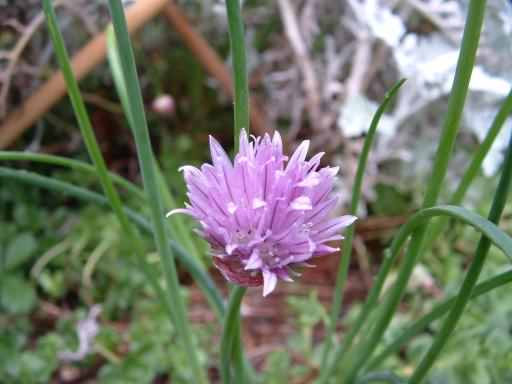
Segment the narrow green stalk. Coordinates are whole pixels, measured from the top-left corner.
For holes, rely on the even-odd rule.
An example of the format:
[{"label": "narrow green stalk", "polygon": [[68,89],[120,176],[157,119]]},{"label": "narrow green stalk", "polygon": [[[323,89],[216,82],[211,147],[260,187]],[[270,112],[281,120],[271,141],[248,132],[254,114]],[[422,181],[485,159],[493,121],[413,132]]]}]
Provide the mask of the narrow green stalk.
[{"label": "narrow green stalk", "polygon": [[[180,248],[174,251],[178,253],[178,258],[192,276],[194,280],[202,290],[211,306],[218,316],[219,320],[223,321],[223,301],[219,291],[200,263],[189,255],[189,253],[176,244],[173,248]],[[97,176],[96,169],[91,165],[87,163],[63,157],[51,155],[12,151],[0,151],[0,161],[27,161],[43,163],[62,166]],[[115,173],[109,172],[110,176],[114,182],[125,188],[128,191],[141,200],[145,200],[144,193],[139,187]],[[180,238],[178,237],[171,237],[174,239]]]},{"label": "narrow green stalk", "polygon": [[[427,328],[431,323],[445,315],[453,306],[458,296],[454,296],[437,305],[428,313],[409,326],[391,343],[381,352],[370,361],[367,366],[369,370],[374,369],[380,365],[387,358],[399,352],[401,348],[415,336]],[[495,289],[512,282],[512,271],[509,270],[486,280],[476,285],[471,294],[471,299],[476,298]]]},{"label": "narrow green stalk", "polygon": [[[469,165],[466,170],[457,188],[452,195],[448,204],[457,205],[461,204],[470,186],[478,174],[483,162],[505,122],[512,112],[512,89],[503,102],[490,127],[484,139],[474,154]],[[425,243],[425,248],[429,248],[443,231],[447,228],[448,222],[445,218],[432,223],[429,229]]]},{"label": "narrow green stalk", "polygon": [[[97,176],[97,170],[94,166],[84,162],[64,157],[38,153],[15,151],[0,151],[0,161],[26,161],[56,165],[68,168]],[[143,191],[138,186],[126,179],[112,172],[107,172],[112,181],[122,187],[139,200],[144,201],[145,197]]]},{"label": "narrow green stalk", "polygon": [[[355,226],[351,226],[346,231],[342,246],[337,274],[335,290],[330,317],[323,354],[320,372],[323,372],[328,360],[328,355],[333,342],[333,338],[336,328],[336,324],[341,310],[342,304],[344,287],[347,279],[352,251],[352,243],[355,231]],[[363,179],[366,168],[367,162],[380,119],[393,97],[406,80],[402,79],[395,84],[386,94],[383,101],[375,113],[370,124],[359,159],[356,174],[352,191],[352,196],[349,214],[356,215],[361,195]]]},{"label": "narrow green stalk", "polygon": [[226,6],[228,19],[230,42],[233,66],[234,84],[234,143],[235,153],[238,153],[239,137],[241,129],[245,128],[248,133],[250,132],[249,105],[249,99],[248,78],[246,64],[246,53],[245,46],[244,31],[239,0],[226,0]]},{"label": "narrow green stalk", "polygon": [[115,36],[118,43],[122,71],[125,81],[129,104],[133,121],[135,139],[144,186],[151,214],[155,240],[162,264],[167,285],[167,290],[172,299],[174,314],[174,323],[183,344],[196,383],[207,383],[206,376],[200,365],[198,356],[194,345],[189,323],[186,317],[186,312],[179,284],[174,257],[167,244],[163,208],[161,202],[154,166],[153,156],[143,104],[131,45],[128,32],[123,8],[120,0],[109,0]]},{"label": "narrow green stalk", "polygon": [[[121,101],[122,108],[125,113],[132,134],[135,130],[134,121],[129,103],[129,99],[126,82],[122,72],[121,61],[118,45],[114,33],[112,26],[107,29],[107,55],[109,64],[117,93]],[[192,232],[185,222],[181,215],[175,215],[171,220],[167,220],[168,226],[172,237],[179,240],[187,250],[196,260],[201,261],[202,259],[198,249],[191,236]],[[155,170],[158,184],[166,210],[171,210],[177,208],[176,203],[166,184],[158,163],[154,160]]]},{"label": "narrow green stalk", "polygon": [[[204,265],[204,258],[202,257],[196,244],[192,238],[193,233],[191,226],[186,223],[184,219],[184,215],[173,215],[172,217],[167,219],[170,236],[175,239],[179,239],[179,241],[196,261],[202,265]],[[155,160],[155,170],[157,178],[157,182],[161,192],[162,200],[167,212],[178,207],[175,199],[166,184],[165,179],[159,166]]]},{"label": "narrow green stalk", "polygon": [[[454,303],[447,318],[435,338],[430,348],[414,372],[409,382],[411,384],[421,383],[441,352],[451,334],[455,328],[471,296],[473,289],[476,284],[485,262],[489,250],[492,243],[489,238],[482,235],[476,250],[474,259],[468,271]],[[496,224],[499,222],[507,200],[509,189],[512,179],[512,136],[511,136],[498,187],[495,194],[488,218],[492,222]]]},{"label": "narrow green stalk", "polygon": [[[240,132],[243,128],[250,134],[249,96],[248,77],[247,71],[244,29],[241,13],[240,0],[226,0],[226,7],[228,20],[234,84],[234,153],[238,153]],[[230,381],[229,362],[232,355],[235,368],[235,379],[237,383],[247,383],[252,373],[250,365],[244,356],[240,338],[240,321],[239,306],[246,289],[241,287],[234,287],[231,293],[225,323],[224,333],[221,348],[221,373],[225,383]]]},{"label": "narrow green stalk", "polygon": [[[83,188],[65,182],[24,170],[16,170],[0,166],[0,178],[3,178],[24,183],[55,192],[59,192],[86,202],[93,203],[103,207],[111,207],[109,200],[99,194]],[[169,245],[175,253],[178,259],[196,282],[205,295],[213,310],[216,314],[220,321],[223,321],[225,310],[223,300],[213,281],[201,265],[191,258],[181,246],[173,240],[169,240]],[[152,235],[152,230],[151,226],[143,216],[128,208],[123,207],[124,214],[136,225],[147,234]],[[150,275],[153,276],[152,282],[154,281],[160,290],[162,289],[158,283],[158,278],[157,273],[152,271]],[[169,301],[167,300],[162,302],[170,312]]]},{"label": "narrow green stalk", "polygon": [[[433,164],[433,172],[425,196],[423,207],[426,208],[434,205],[438,198],[442,187],[458,130],[471,75],[474,64],[483,21],[486,0],[470,0],[463,37],[462,44],[452,88],[448,102],[448,108],[442,131],[440,140]],[[360,370],[373,353],[389,324],[400,302],[414,267],[421,253],[427,227],[423,226],[416,230],[411,239],[404,262],[401,268],[395,284],[388,299],[383,304],[383,309],[380,313],[369,335],[357,351],[352,365],[345,376],[347,383],[352,383]]]},{"label": "narrow green stalk", "polygon": [[357,384],[366,384],[375,383],[382,384],[386,383],[391,384],[405,384],[405,381],[392,372],[373,372],[369,373],[359,380],[358,379]]},{"label": "narrow green stalk", "polygon": [[332,375],[336,367],[335,363],[337,362],[341,366],[345,363],[346,359],[340,360],[344,357],[348,357],[347,353],[352,346],[352,344],[366,320],[373,310],[374,310],[386,278],[395,259],[390,255],[389,251],[385,251],[383,261],[367,298],[353,326],[345,337],[341,345],[337,347],[331,364],[324,368],[321,372],[318,383],[325,383]]},{"label": "narrow green stalk", "polygon": [[232,382],[230,368],[232,361],[234,363],[236,383],[247,383],[244,364],[244,359],[241,348],[236,346],[236,341],[240,339],[240,308],[241,302],[246,291],[245,287],[236,286],[232,288],[226,312],[226,318],[224,324],[224,328],[221,343],[221,376],[224,384],[228,384]]},{"label": "narrow green stalk", "polygon": [[124,213],[119,195],[114,187],[98,144],[82,98],[79,89],[78,84],[74,76],[62,35],[58,27],[56,16],[50,0],[43,0],[43,8],[59,65],[61,68],[71,102],[86,146],[89,154],[97,170],[97,174],[109,202],[120,223],[123,230],[126,235],[127,239],[131,244],[138,259],[141,267],[147,278],[166,309],[168,314],[172,318],[172,307],[168,301],[168,297],[158,283],[157,276],[144,257],[144,249],[137,232],[131,225]]},{"label": "narrow green stalk", "polygon": [[[471,226],[488,238],[510,259],[512,259],[512,238],[502,231],[493,223],[475,213],[461,207],[445,205],[441,205],[423,209],[414,214],[395,236],[389,250],[385,254],[385,258],[373,287],[363,308],[356,322],[360,321],[361,314],[364,314],[365,320],[376,305],[386,276],[408,238],[429,221],[439,217],[447,217],[454,218],[466,224]],[[343,355],[349,349],[344,344],[335,351],[334,362],[342,358],[340,366],[345,368],[348,364],[349,358],[348,354]],[[359,322],[347,337],[345,342],[350,345],[361,326]],[[335,366],[331,364],[322,374],[320,380],[327,380],[334,370]]]}]

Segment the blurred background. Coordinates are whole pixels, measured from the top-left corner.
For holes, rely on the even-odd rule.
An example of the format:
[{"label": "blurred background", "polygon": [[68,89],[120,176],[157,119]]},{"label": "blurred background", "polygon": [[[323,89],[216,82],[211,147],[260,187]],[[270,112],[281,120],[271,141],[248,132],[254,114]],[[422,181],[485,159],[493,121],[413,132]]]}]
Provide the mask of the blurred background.
[{"label": "blurred background", "polygon": [[[251,133],[259,135],[279,129],[289,152],[302,140],[311,139],[311,152],[326,152],[323,163],[342,167],[336,191],[341,196],[340,213],[347,210],[358,157],[372,116],[387,91],[400,77],[408,80],[381,121],[366,173],[344,310],[340,331],[352,323],[354,310],[361,304],[392,234],[420,204],[443,119],[458,54],[467,0],[245,0],[243,4],[251,95]],[[114,214],[103,208],[2,179],[0,183],[0,383],[188,383],[186,357],[178,347],[172,328],[138,268],[126,256],[129,251]],[[125,2],[134,31],[133,41],[153,146],[171,192],[182,206],[186,194],[179,166],[209,161],[208,135],[213,135],[227,148],[232,148],[232,107],[228,29],[224,3],[219,0],[190,1],[141,0]],[[18,149],[89,161],[62,80],[55,76],[57,64],[38,0],[0,0],[0,149]],[[259,289],[250,290],[242,309],[243,337],[248,357],[269,383],[311,383],[318,373],[320,342],[333,292],[338,256],[334,255],[321,259],[294,284],[280,283],[277,291],[263,300]],[[56,0],[57,14],[103,154],[111,170],[139,184],[140,177],[134,143],[118,99],[106,59],[104,29],[110,21],[106,1]],[[512,328],[512,288],[504,287],[474,301],[431,375],[431,383],[512,383],[512,345],[508,342]],[[443,191],[444,201],[450,195],[512,85],[512,3],[505,0],[489,0],[477,65],[474,70],[460,134]],[[453,224],[417,266],[401,311],[388,331],[390,337],[406,322],[428,311],[434,302],[457,289],[478,237],[471,229]],[[179,269],[190,317],[212,382],[217,382],[219,328],[202,294],[185,271]],[[510,120],[503,128],[463,205],[486,214],[511,127]],[[3,161],[1,165],[31,170],[99,191],[95,178],[53,166]],[[430,343],[436,324],[384,364],[406,374]],[[219,273],[211,267],[206,245],[196,238],[202,261],[225,292],[227,287]],[[492,249],[485,277],[504,270],[503,259]],[[501,224],[505,230],[512,231],[512,207],[507,207]],[[146,238],[148,257],[158,263],[150,238]],[[137,209],[138,203],[125,196],[128,204]]]}]

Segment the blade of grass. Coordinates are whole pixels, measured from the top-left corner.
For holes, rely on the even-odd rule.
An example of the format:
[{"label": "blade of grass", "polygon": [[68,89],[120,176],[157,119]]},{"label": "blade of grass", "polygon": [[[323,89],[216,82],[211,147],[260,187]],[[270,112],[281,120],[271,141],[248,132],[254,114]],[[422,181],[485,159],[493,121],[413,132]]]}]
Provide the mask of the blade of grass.
[{"label": "blade of grass", "polygon": [[[374,369],[380,365],[385,359],[399,352],[401,348],[415,336],[427,328],[431,323],[445,315],[454,305],[457,295],[437,305],[428,313],[409,326],[391,343],[368,363],[368,369]],[[471,294],[471,300],[512,282],[512,271],[507,271],[486,280],[476,285]]]},{"label": "blade of grass", "polygon": [[[448,316],[443,323],[430,348],[422,359],[409,381],[412,384],[421,383],[441,352],[461,317],[479,277],[485,263],[488,252],[492,243],[490,238],[482,235],[475,252],[475,256],[464,279],[463,283]],[[488,217],[489,221],[496,224],[499,222],[505,206],[512,179],[512,134],[511,137],[505,159],[501,176]],[[512,246],[509,250],[512,252]]]},{"label": "blade of grass", "polygon": [[[37,153],[14,151],[0,151],[0,161],[26,161],[56,165],[79,171],[85,173],[97,175],[97,170],[94,166],[85,162],[59,156]],[[145,197],[143,191],[138,186],[126,179],[112,172],[108,172],[109,176],[113,182],[124,188],[127,191],[139,200],[144,201]]]},{"label": "blade of grass", "polygon": [[373,372],[365,375],[364,377],[357,381],[357,384],[364,384],[377,383],[384,384],[382,383],[395,384],[405,384],[405,381],[392,372]]},{"label": "blade of grass", "polygon": [[110,177],[104,160],[97,142],[76,80],[74,76],[67,51],[65,47],[63,38],[58,26],[56,16],[50,0],[43,0],[43,9],[47,22],[50,34],[55,50],[56,55],[64,77],[68,91],[69,96],[85,143],[89,154],[96,168],[98,176],[108,200],[118,219],[139,260],[142,269],[170,317],[172,318],[173,314],[173,310],[168,297],[158,283],[158,277],[154,270],[151,268],[144,257],[144,250],[139,238],[137,231],[131,226],[122,208],[122,203]]},{"label": "blade of grass", "polygon": [[241,129],[245,128],[249,134],[250,132],[248,75],[247,75],[244,31],[239,0],[226,0],[226,6],[228,19],[230,42],[233,65],[234,91],[234,145],[235,153],[239,152],[238,151],[239,138]]},{"label": "blade of grass", "polygon": [[[202,290],[211,306],[222,322],[223,307],[223,303],[221,295],[215,284],[204,270],[203,266],[189,255],[188,248],[186,251],[182,249],[179,259],[186,267],[194,280]],[[82,172],[97,176],[96,170],[94,166],[84,162],[58,156],[25,152],[13,151],[0,151],[0,161],[28,161],[62,166]],[[113,182],[121,186],[142,201],[146,201],[143,191],[136,185],[124,178],[114,173],[110,172],[109,174]],[[177,237],[170,236],[174,239]]]},{"label": "blade of grass", "polygon": [[[470,186],[478,174],[484,160],[505,122],[512,112],[512,89],[503,102],[490,127],[484,139],[472,157],[471,161],[464,174],[457,188],[452,195],[449,201],[450,205],[457,205],[461,204]],[[432,223],[427,234],[425,244],[425,248],[429,248],[446,228],[448,224],[448,219],[441,219]]]},{"label": "blade of grass", "polygon": [[174,323],[185,349],[193,376],[196,383],[203,384],[207,382],[205,374],[201,367],[187,318],[184,303],[180,293],[180,288],[173,254],[167,246],[164,217],[154,164],[154,158],[151,146],[141,93],[130,40],[128,32],[123,8],[120,0],[109,0],[109,4],[116,40],[118,44],[122,72],[126,87],[131,115],[133,120],[134,134],[144,186],[151,213],[155,240],[162,263],[168,291],[172,299],[174,311]]},{"label": "blade of grass", "polygon": [[[107,54],[108,60],[115,86],[128,122],[130,128],[134,133],[135,127],[128,99],[127,88],[123,74],[122,75],[121,60],[119,54],[118,45],[112,27],[109,27],[106,34],[107,38]],[[194,258],[200,262],[203,260],[196,245],[191,236],[192,232],[190,228],[185,224],[184,218],[180,215],[175,215],[172,219],[167,221],[170,233],[174,239],[178,239]],[[154,160],[155,171],[163,202],[168,211],[178,208],[175,201],[166,184],[158,163]]]},{"label": "blade of grass", "polygon": [[[93,203],[103,207],[111,208],[109,200],[97,193],[65,182],[24,170],[16,170],[0,166],[0,178],[17,181],[48,190],[65,194],[85,202]],[[183,247],[173,240],[169,240],[169,245],[173,250],[185,269],[189,272],[207,298],[220,321],[223,321],[225,310],[223,300],[214,283],[210,277],[198,263],[187,254]],[[143,231],[152,236],[152,229],[150,224],[145,217],[126,207],[123,207],[123,211],[128,218]]]},{"label": "blade of grass", "polygon": [[[371,312],[371,308],[375,308],[387,274],[391,266],[398,256],[401,249],[409,237],[413,235],[415,231],[429,221],[440,216],[454,218],[473,227],[484,235],[505,254],[508,258],[512,260],[512,238],[502,231],[494,224],[490,221],[462,207],[445,205],[440,205],[421,210],[411,217],[395,236],[389,250],[386,251],[385,258],[379,272],[376,280],[373,286],[361,312],[368,316]],[[340,363],[341,367],[345,367],[349,365],[348,356],[342,356],[349,350],[343,345],[336,350],[334,357],[334,361],[344,357]],[[321,377],[321,380],[327,380],[331,375],[335,367],[332,364]],[[351,331],[347,337],[347,341],[352,341],[355,336],[355,332]],[[353,329],[356,329],[361,326],[359,324]],[[356,321],[360,321],[359,317]]]},{"label": "blade of grass", "polygon": [[[432,172],[422,207],[427,208],[434,205],[439,196],[447,170],[459,126],[471,75],[474,64],[482,26],[486,0],[470,0],[463,36],[461,49],[458,60],[454,80],[448,102],[448,107],[439,142],[432,168]],[[377,318],[374,326],[368,336],[357,350],[353,363],[348,371],[343,373],[346,383],[352,383],[363,365],[370,358],[388,326],[400,302],[414,267],[420,255],[427,228],[423,226],[416,230],[412,237],[407,251],[405,261],[402,265],[388,300],[383,303],[384,308]]]},{"label": "blade of grass", "polygon": [[[345,237],[342,247],[337,274],[335,290],[325,344],[320,371],[323,372],[327,362],[329,351],[332,346],[337,320],[341,311],[344,288],[348,274],[352,250],[352,243],[355,230],[355,225],[348,228],[344,235]],[[380,119],[389,104],[406,79],[402,79],[395,84],[386,94],[383,101],[375,113],[369,127],[358,162],[356,174],[352,191],[352,196],[349,214],[356,215],[359,204],[361,193],[363,180],[367,162]],[[344,346],[348,345],[344,342]]]}]

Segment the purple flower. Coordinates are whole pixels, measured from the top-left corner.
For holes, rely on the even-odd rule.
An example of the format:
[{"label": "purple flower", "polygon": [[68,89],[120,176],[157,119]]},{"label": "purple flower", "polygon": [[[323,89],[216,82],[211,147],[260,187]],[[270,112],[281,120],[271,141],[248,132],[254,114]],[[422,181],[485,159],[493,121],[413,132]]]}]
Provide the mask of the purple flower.
[{"label": "purple flower", "polygon": [[182,167],[188,190],[187,195],[190,201],[186,208],[173,210],[168,215],[178,212],[190,214],[202,225],[199,233],[211,244],[215,264],[229,281],[245,286],[258,286],[263,284],[263,296],[267,295],[275,289],[278,279],[290,281],[294,266],[306,265],[311,258],[328,254],[340,249],[328,246],[328,242],[343,239],[339,232],[357,219],[353,216],[329,217],[337,202],[337,197],[331,196],[333,181],[339,169],[330,167],[319,168],[322,152],[305,161],[310,141],[303,141],[289,159],[283,155],[282,140],[277,131],[272,138],[267,134],[249,141],[246,132],[242,131],[240,138],[240,149],[233,164],[219,143],[210,135],[210,148],[213,165],[203,164],[200,169],[190,166]]}]

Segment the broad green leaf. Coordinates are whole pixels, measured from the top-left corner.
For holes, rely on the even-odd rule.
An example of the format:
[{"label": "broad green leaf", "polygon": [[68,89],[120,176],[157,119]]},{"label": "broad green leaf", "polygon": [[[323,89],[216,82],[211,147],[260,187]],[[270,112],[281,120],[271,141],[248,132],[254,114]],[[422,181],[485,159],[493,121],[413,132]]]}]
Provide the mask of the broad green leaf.
[{"label": "broad green leaf", "polygon": [[4,266],[6,270],[12,270],[21,265],[30,259],[37,247],[37,243],[35,237],[30,233],[21,233],[11,240],[5,252],[5,264]]},{"label": "broad green leaf", "polygon": [[0,307],[1,307],[8,312],[14,314],[24,314],[30,312],[36,304],[36,296],[34,288],[32,285],[20,276],[16,275],[10,275],[8,276],[4,276],[0,284]]}]

